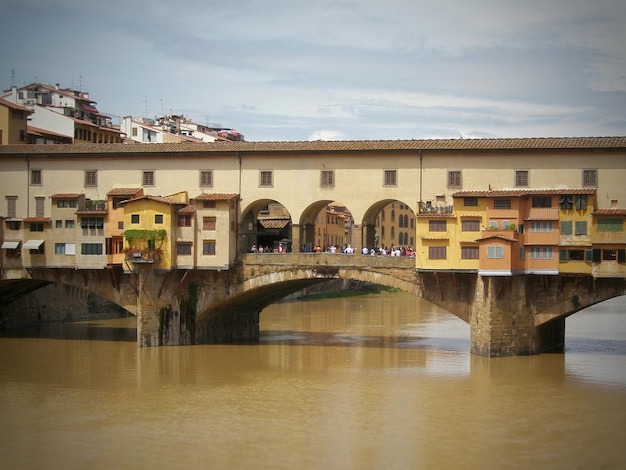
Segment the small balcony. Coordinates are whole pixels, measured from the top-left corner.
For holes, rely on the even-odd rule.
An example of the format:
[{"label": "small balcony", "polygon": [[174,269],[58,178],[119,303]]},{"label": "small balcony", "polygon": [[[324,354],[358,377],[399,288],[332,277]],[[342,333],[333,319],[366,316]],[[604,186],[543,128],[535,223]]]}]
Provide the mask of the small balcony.
[{"label": "small balcony", "polygon": [[127,262],[138,263],[146,263],[151,264],[160,262],[162,258],[162,254],[161,250],[137,249],[131,249],[133,248],[125,250],[125,259]]},{"label": "small balcony", "polygon": [[421,204],[419,210],[419,214],[434,214],[434,215],[438,214],[451,215],[453,212],[453,205],[441,205]]}]

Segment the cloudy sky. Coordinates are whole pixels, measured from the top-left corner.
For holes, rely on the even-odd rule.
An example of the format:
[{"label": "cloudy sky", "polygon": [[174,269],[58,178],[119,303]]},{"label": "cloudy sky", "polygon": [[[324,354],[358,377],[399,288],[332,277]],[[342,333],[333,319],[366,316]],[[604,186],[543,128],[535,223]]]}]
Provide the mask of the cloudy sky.
[{"label": "cloudy sky", "polygon": [[0,9],[0,89],[20,86],[36,81],[89,91],[101,111],[114,116],[154,116],[166,113],[183,114],[199,123],[217,123],[242,131],[247,140],[380,139],[626,135],[626,2],[622,0],[237,0],[230,1],[190,0],[179,2],[168,0],[4,0]]}]

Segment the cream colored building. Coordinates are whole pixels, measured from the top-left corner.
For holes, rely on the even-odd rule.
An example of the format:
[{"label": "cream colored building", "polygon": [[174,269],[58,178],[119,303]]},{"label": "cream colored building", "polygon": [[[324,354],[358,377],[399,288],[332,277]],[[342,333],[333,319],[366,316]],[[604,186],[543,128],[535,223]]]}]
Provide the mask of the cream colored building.
[{"label": "cream colored building", "polygon": [[[248,235],[254,232],[259,213],[270,204],[280,204],[288,215],[294,251],[307,243],[316,243],[316,216],[335,200],[347,208],[353,219],[352,242],[358,252],[362,246],[375,246],[376,222],[383,208],[391,203],[402,204],[415,214],[416,266],[441,269],[462,268],[475,269],[476,259],[462,259],[457,245],[466,247],[465,253],[472,253],[475,245],[492,243],[482,240],[482,234],[461,230],[464,218],[479,220],[487,229],[490,222],[514,221],[513,217],[485,206],[459,208],[453,196],[462,191],[553,191],[557,194],[581,190],[595,190],[594,214],[611,211],[605,218],[623,222],[622,210],[626,209],[626,137],[603,138],[438,140],[329,142],[219,142],[203,144],[113,144],[109,145],[0,147],[0,217],[4,217],[4,239],[14,241],[18,232],[7,231],[7,224],[16,220],[28,223],[33,218],[51,219],[50,196],[59,193],[81,193],[88,200],[100,200],[114,188],[142,188],[143,194],[164,195],[179,193],[237,195],[233,217],[237,254],[249,251]],[[601,222],[592,218],[592,224],[615,227],[616,232],[604,237],[607,253],[626,242],[616,222]],[[455,246],[456,258],[427,259],[426,252],[446,244]],[[569,240],[557,237],[556,257]],[[570,216],[557,211],[554,225]],[[51,242],[56,237],[55,228],[48,224]],[[441,223],[429,224],[434,219],[447,221],[443,231]],[[616,265],[620,266],[619,251],[615,251]],[[226,264],[232,259],[230,246]]]}]

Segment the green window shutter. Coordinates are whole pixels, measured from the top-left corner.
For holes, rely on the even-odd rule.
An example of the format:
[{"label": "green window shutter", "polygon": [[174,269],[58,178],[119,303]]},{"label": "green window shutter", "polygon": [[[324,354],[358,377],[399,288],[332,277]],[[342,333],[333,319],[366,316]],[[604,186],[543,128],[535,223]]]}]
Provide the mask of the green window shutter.
[{"label": "green window shutter", "polygon": [[593,249],[593,262],[596,263],[600,263],[601,261],[601,250],[599,249]]},{"label": "green window shutter", "polygon": [[625,263],[626,261],[626,250],[624,249],[619,249],[617,250],[617,254],[618,262],[621,263]]},{"label": "green window shutter", "polygon": [[587,235],[587,221],[576,221],[575,224],[575,230],[574,234],[577,235]]},{"label": "green window shutter", "polygon": [[588,249],[589,250],[585,250],[585,262],[593,262],[594,260],[594,250]]},{"label": "green window shutter", "polygon": [[559,261],[562,262],[567,262],[568,260],[568,253],[566,249],[560,249],[559,252]]},{"label": "green window shutter", "polygon": [[562,221],[560,224],[560,231],[562,235],[572,235],[572,221]]}]

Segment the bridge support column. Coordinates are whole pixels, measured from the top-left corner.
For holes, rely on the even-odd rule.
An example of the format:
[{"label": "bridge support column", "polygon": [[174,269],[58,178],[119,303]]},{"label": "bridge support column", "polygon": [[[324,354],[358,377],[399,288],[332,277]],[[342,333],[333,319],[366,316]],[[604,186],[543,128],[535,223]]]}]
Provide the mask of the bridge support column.
[{"label": "bridge support column", "polygon": [[[470,316],[470,329],[471,352],[482,356],[493,357],[538,354],[542,352],[542,336],[535,325],[535,312],[531,302],[531,295],[527,293],[528,276],[498,277],[483,277],[479,276]],[[556,343],[564,341],[564,319],[563,329],[553,328],[547,328],[542,333],[547,336],[553,336],[551,342]]]},{"label": "bridge support column", "polygon": [[297,253],[301,252],[301,228],[300,224],[292,224],[291,232],[292,246],[292,252]]}]

